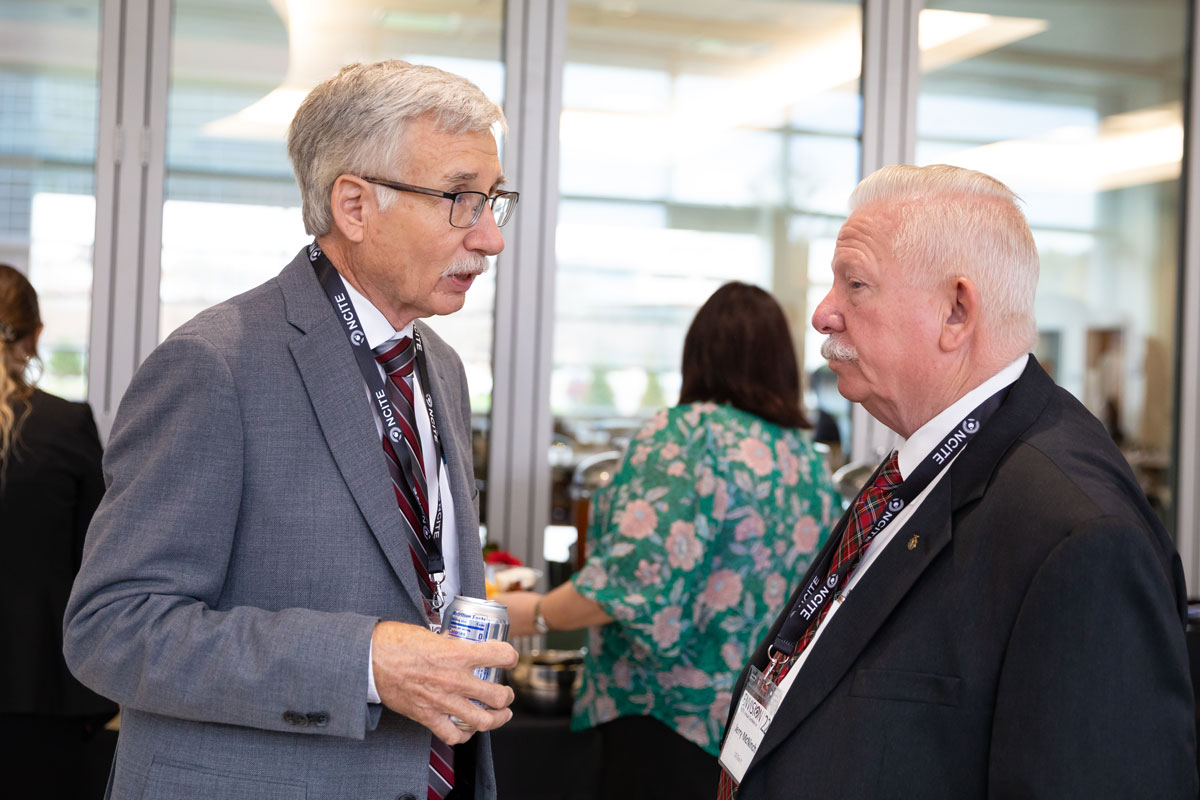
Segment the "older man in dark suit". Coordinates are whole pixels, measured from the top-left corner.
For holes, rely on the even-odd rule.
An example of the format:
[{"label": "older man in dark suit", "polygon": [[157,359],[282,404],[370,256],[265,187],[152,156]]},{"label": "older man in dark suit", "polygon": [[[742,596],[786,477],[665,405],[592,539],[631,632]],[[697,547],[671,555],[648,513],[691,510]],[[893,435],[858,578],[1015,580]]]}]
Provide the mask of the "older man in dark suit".
[{"label": "older man in dark suit", "polygon": [[822,349],[842,391],[903,438],[843,520],[741,677],[724,742],[722,793],[746,800],[765,798],[1056,798],[1196,798],[1197,790],[1192,693],[1184,641],[1185,591],[1179,558],[1124,461],[1098,421],[1049,378],[1029,352],[1037,335],[1032,312],[1039,263],[1030,231],[1010,189],[986,175],[956,168],[896,166],[878,171],[857,187],[834,253],[834,285],[813,316],[814,328],[829,336]]},{"label": "older man in dark suit", "polygon": [[499,230],[516,204],[516,193],[498,191],[503,179],[496,148],[503,112],[470,82],[436,69],[395,61],[348,67],[310,92],[291,125],[288,149],[300,183],[306,229],[316,237],[274,280],[203,313],[170,336],[141,366],[122,402],[104,464],[110,486],[93,524],[66,617],[65,654],[78,678],[124,706],[110,796],[121,798],[468,798],[492,800],[496,790],[486,732],[508,721],[511,689],[476,678],[475,668],[514,666],[517,653],[505,642],[471,643],[434,634],[441,604],[456,593],[482,597],[484,586],[465,374],[457,355],[418,319],[459,310],[473,280],[505,245]]}]

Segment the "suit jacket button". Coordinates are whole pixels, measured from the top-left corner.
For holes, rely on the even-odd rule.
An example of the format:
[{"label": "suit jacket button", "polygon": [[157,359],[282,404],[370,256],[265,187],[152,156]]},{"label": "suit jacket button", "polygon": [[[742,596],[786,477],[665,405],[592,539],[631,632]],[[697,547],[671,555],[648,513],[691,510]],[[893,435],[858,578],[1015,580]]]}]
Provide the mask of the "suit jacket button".
[{"label": "suit jacket button", "polygon": [[307,722],[317,727],[326,727],[329,722],[329,715],[325,712],[315,712],[307,715]]},{"label": "suit jacket button", "polygon": [[397,797],[397,800],[416,800],[416,797],[414,795],[406,793]]},{"label": "suit jacket button", "polygon": [[282,716],[284,721],[288,724],[302,727],[308,725],[309,720],[305,715],[298,712],[289,710],[284,712]]}]

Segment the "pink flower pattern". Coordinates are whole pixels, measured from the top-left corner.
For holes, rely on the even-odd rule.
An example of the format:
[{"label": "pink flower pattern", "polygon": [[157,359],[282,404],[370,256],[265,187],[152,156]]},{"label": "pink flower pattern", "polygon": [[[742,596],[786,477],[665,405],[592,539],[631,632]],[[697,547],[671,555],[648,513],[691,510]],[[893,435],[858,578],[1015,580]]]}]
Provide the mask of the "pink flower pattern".
[{"label": "pink flower pattern", "polygon": [[664,688],[682,687],[696,689],[702,688],[708,685],[710,681],[708,674],[701,670],[691,666],[681,665],[676,665],[668,672],[660,675],[660,685]]},{"label": "pink flower pattern", "polygon": [[730,670],[741,670],[745,662],[745,649],[737,642],[730,641],[722,645],[721,650],[721,655],[724,662]]},{"label": "pink flower pattern", "polygon": [[736,524],[735,531],[735,539],[738,541],[744,541],[747,539],[757,539],[761,538],[765,531],[765,524],[762,517],[752,510]]},{"label": "pink flower pattern", "polygon": [[764,591],[763,598],[765,603],[771,607],[781,607],[785,600],[785,594],[788,588],[786,580],[778,572],[767,576],[764,582]]},{"label": "pink flower pattern", "polygon": [[723,725],[727,718],[732,700],[732,696],[731,692],[725,691],[720,691],[716,695],[709,709],[709,716],[718,720]]},{"label": "pink flower pattern", "polygon": [[726,483],[723,479],[717,479],[714,492],[713,509],[713,518],[719,521],[723,521],[726,519],[728,507],[728,493]]},{"label": "pink flower pattern", "polygon": [[612,679],[615,686],[622,689],[629,689],[632,685],[632,670],[630,664],[624,661],[618,661],[613,668]]},{"label": "pink flower pattern", "polygon": [[661,578],[660,574],[662,566],[661,562],[651,562],[641,558],[638,563],[638,567],[635,575],[642,583],[648,586],[661,583]]},{"label": "pink flower pattern", "polygon": [[641,539],[650,535],[657,525],[658,517],[657,513],[652,505],[644,500],[632,500],[622,512],[619,527],[620,534],[634,539]]},{"label": "pink flower pattern", "polygon": [[795,524],[792,534],[793,545],[800,553],[814,553],[817,548],[818,538],[821,533],[821,529],[814,518],[806,515],[800,518]]},{"label": "pink flower pattern", "polygon": [[761,477],[768,475],[774,467],[774,463],[771,449],[760,440],[756,438],[745,438],[739,443],[740,459],[753,471],[756,476]]},{"label": "pink flower pattern", "polygon": [[654,615],[653,620],[652,637],[656,645],[663,648],[669,647],[678,641],[681,630],[681,608],[677,606],[669,606]]},{"label": "pink flower pattern", "polygon": [[732,607],[742,598],[743,581],[738,572],[730,569],[722,569],[711,574],[708,578],[706,588],[700,596],[700,601],[711,609],[718,612]]},{"label": "pink flower pattern", "polygon": [[696,403],[665,410],[647,422],[633,439],[616,480],[593,495],[588,559],[571,580],[580,594],[597,602],[615,621],[589,631],[583,684],[575,705],[572,726],[581,730],[624,715],[651,715],[716,756],[736,677],[781,610],[794,584],[824,540],[839,504],[828,478],[828,469],[804,432],[780,428],[745,412],[713,403]]},{"label": "pink flower pattern", "polygon": [[669,415],[668,410],[664,409],[654,414],[645,424],[638,434],[638,439],[644,439],[665,428],[668,422]]},{"label": "pink flower pattern", "polygon": [[782,485],[789,487],[795,486],[799,480],[800,461],[788,447],[786,442],[781,439],[776,441],[775,446],[776,461],[778,463]]},{"label": "pink flower pattern", "polygon": [[671,524],[670,533],[666,542],[668,562],[671,567],[690,572],[695,566],[698,558],[703,552],[703,544],[695,537],[695,524],[677,520]]},{"label": "pink flower pattern", "polygon": [[772,550],[761,542],[755,542],[751,547],[751,557],[753,558],[755,569],[761,571],[766,570],[771,563],[772,559]]}]

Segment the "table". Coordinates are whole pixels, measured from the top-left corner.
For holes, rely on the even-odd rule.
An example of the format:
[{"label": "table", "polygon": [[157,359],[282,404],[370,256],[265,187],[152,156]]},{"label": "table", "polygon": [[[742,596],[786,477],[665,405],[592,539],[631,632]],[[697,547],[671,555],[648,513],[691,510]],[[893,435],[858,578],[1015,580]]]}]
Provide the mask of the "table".
[{"label": "table", "polygon": [[490,733],[497,784],[498,800],[595,800],[602,758],[600,737],[595,728],[573,733],[569,727],[570,716],[539,716],[514,704],[514,717],[508,724]]}]

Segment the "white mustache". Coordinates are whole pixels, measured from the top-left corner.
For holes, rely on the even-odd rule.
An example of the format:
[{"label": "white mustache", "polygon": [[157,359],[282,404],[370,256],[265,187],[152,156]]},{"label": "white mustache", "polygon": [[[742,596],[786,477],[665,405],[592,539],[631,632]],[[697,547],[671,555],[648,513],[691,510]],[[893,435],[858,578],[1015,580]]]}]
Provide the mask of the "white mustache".
[{"label": "white mustache", "polygon": [[456,261],[447,267],[442,274],[442,277],[456,277],[468,275],[480,275],[484,273],[489,269],[490,265],[487,259],[482,256],[473,256]]},{"label": "white mustache", "polygon": [[830,335],[822,344],[820,350],[821,356],[827,360],[832,361],[858,361],[858,354],[856,348],[851,345],[846,343],[834,335]]}]

